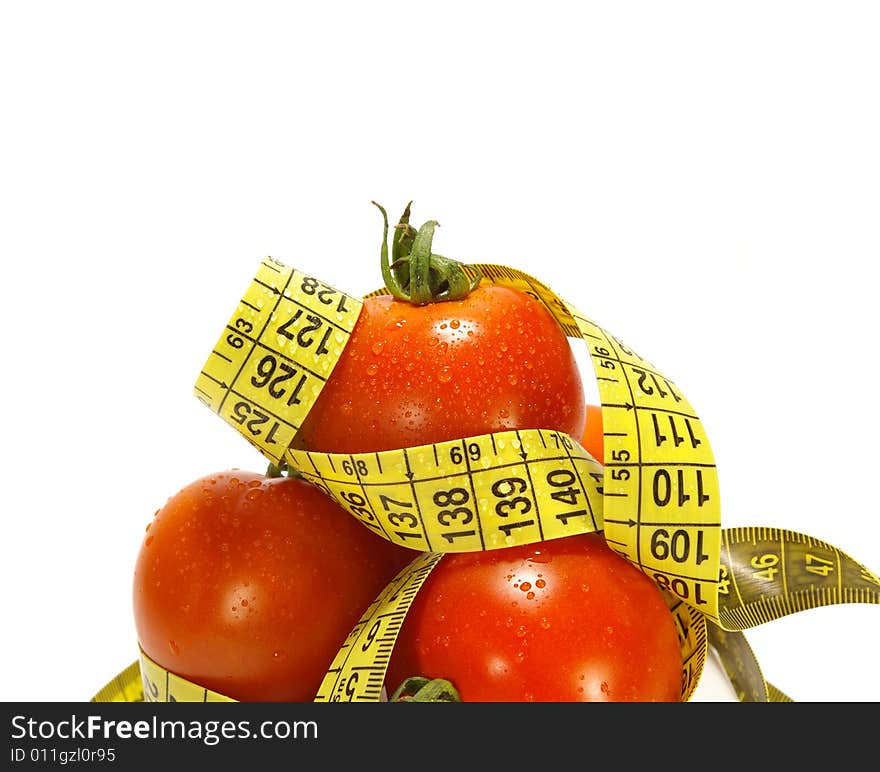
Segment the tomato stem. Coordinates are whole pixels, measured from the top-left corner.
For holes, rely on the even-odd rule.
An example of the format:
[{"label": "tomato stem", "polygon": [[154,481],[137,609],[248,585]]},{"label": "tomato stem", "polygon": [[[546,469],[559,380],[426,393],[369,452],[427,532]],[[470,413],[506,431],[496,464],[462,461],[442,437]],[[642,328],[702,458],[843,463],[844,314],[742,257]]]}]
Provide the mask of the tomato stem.
[{"label": "tomato stem", "polygon": [[474,276],[469,278],[462,263],[432,252],[432,243],[437,221],[429,220],[417,230],[409,223],[412,202],[408,203],[397,225],[392,239],[391,260],[389,264],[388,234],[389,226],[386,210],[374,200],[374,205],[382,212],[384,224],[381,252],[381,269],[386,288],[395,298],[417,305],[462,299],[479,286],[482,276],[479,267],[472,265],[467,266]]},{"label": "tomato stem", "polygon": [[289,466],[286,461],[282,461],[278,464],[270,462],[267,468],[265,475],[268,478],[273,478],[285,476],[288,477],[301,477],[301,474],[294,468]]}]

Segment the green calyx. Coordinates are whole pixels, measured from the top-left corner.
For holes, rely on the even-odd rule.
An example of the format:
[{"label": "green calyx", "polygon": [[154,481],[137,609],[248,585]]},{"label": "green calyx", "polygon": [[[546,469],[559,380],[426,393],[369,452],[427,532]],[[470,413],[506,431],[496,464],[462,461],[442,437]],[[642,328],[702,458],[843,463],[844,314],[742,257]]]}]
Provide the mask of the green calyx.
[{"label": "green calyx", "polygon": [[289,466],[286,461],[282,461],[278,464],[270,462],[265,473],[266,478],[287,477],[292,477],[301,478],[302,476],[297,470]]},{"label": "green calyx", "polygon": [[415,676],[406,679],[394,692],[389,698],[389,702],[461,702],[460,696],[452,683],[447,680],[438,678],[430,679],[420,676]]},{"label": "green calyx", "polygon": [[381,269],[386,288],[395,298],[417,305],[463,299],[479,285],[482,275],[477,266],[466,266],[474,276],[469,277],[462,263],[440,255],[434,254],[431,250],[434,231],[438,223],[432,220],[426,222],[417,230],[409,223],[411,202],[406,207],[394,231],[389,264],[388,233],[389,228],[387,213],[381,205],[373,201],[374,205],[381,211],[384,221],[383,241],[381,249]]}]

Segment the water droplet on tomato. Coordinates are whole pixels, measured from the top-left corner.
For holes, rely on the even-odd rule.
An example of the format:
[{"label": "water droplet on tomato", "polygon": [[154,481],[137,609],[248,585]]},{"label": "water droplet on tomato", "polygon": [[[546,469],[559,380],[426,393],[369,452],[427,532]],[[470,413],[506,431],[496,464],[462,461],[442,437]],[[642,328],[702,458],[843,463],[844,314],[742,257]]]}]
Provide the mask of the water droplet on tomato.
[{"label": "water droplet on tomato", "polygon": [[550,624],[549,620],[545,617],[542,617],[539,623],[541,628],[546,630],[550,628]]},{"label": "water droplet on tomato", "polygon": [[371,347],[372,352],[376,355],[381,355],[385,342],[384,340],[378,340],[374,341]]},{"label": "water droplet on tomato", "polygon": [[456,319],[452,319],[454,320],[450,320],[449,325],[452,329],[458,329],[460,326],[460,321]]},{"label": "water droplet on tomato", "polygon": [[147,536],[144,541],[144,545],[145,547],[149,547],[152,542],[154,538],[153,536]]},{"label": "water droplet on tomato", "polygon": [[262,490],[258,489],[249,489],[245,495],[245,498],[250,501],[253,501],[259,498],[262,494]]},{"label": "water droplet on tomato", "polygon": [[145,532],[148,532],[150,530],[151,524],[152,523],[147,523],[145,530]]},{"label": "water droplet on tomato", "polygon": [[367,367],[366,372],[368,376],[375,376],[378,371],[378,366],[376,363],[372,363]]},{"label": "water droplet on tomato", "polygon": [[180,650],[178,644],[173,640],[168,640],[168,644],[172,654],[174,655],[178,655]]},{"label": "water droplet on tomato", "polygon": [[523,581],[519,586],[519,587],[522,591],[526,592],[531,589],[531,583],[527,581]]},{"label": "water droplet on tomato", "polygon": [[511,386],[512,385],[516,385],[518,383],[518,379],[516,375],[511,373],[506,377]]},{"label": "water droplet on tomato", "polygon": [[446,383],[452,380],[452,372],[451,367],[445,366],[438,372],[438,380],[442,383]]},{"label": "water droplet on tomato", "polygon": [[604,681],[601,684],[600,689],[602,693],[606,694],[610,693],[610,688],[608,683]]},{"label": "water droplet on tomato", "polygon": [[508,410],[505,408],[501,408],[499,411],[499,417],[503,419],[508,418],[510,414]]},{"label": "water droplet on tomato", "polygon": [[535,581],[535,586],[539,588],[544,588],[546,585],[546,581],[540,578]]}]

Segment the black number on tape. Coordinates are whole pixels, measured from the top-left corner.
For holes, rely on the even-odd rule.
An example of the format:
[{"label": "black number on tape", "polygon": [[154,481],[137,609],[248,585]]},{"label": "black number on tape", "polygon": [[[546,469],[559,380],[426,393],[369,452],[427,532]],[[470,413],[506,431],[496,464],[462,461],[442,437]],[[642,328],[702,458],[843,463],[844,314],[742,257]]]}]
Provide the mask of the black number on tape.
[{"label": "black number on tape", "polygon": [[[251,383],[258,388],[267,387],[268,394],[277,400],[283,398],[287,392],[289,386],[281,386],[284,382],[294,378],[299,374],[298,370],[286,362],[277,360],[275,356],[267,353],[257,364],[257,375],[251,377]],[[299,395],[306,381],[306,374],[301,374],[298,380],[291,390],[286,404],[290,406],[301,403]]]},{"label": "black number on tape", "polygon": [[[676,529],[670,533],[666,528],[657,528],[654,532],[651,539],[651,553],[657,560],[664,560],[670,558],[677,563],[687,563],[691,558],[691,537],[688,531],[684,529]],[[694,563],[698,565],[709,559],[709,555],[704,552],[704,533],[701,529],[696,532]]]},{"label": "black number on tape", "polygon": [[274,437],[280,427],[278,421],[272,421],[273,418],[245,400],[234,403],[232,420],[245,427],[255,437],[260,436],[268,429],[264,443],[269,444],[278,444]]},{"label": "black number on tape", "polygon": [[[278,333],[292,341],[302,348],[310,348],[315,341],[315,336],[307,334],[320,330],[325,324],[321,317],[313,314],[306,314],[305,318],[308,323],[295,332],[291,328],[299,321],[303,314],[303,309],[298,309],[289,320],[277,328]],[[326,344],[332,330],[328,324],[318,346],[314,351],[314,355],[323,355],[329,352]]]}]

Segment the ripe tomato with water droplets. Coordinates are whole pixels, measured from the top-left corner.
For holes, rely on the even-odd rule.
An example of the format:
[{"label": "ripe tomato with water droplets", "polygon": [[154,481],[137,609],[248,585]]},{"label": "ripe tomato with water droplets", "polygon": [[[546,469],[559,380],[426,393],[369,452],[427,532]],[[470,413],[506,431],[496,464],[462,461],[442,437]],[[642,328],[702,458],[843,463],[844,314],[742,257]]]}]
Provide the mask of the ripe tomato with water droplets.
[{"label": "ripe tomato with water droplets", "polygon": [[411,676],[450,681],[463,701],[537,702],[612,701],[679,701],[682,689],[682,656],[675,621],[660,590],[646,574],[607,546],[602,533],[590,533],[490,551],[445,554],[420,587],[405,618],[391,656],[385,683],[390,694]]},{"label": "ripe tomato with water droplets", "polygon": [[511,429],[555,429],[578,438],[584,425],[583,385],[571,346],[555,319],[539,301],[515,289],[495,285],[479,287],[463,299],[416,306],[387,295],[367,298],[347,347],[298,433],[297,442],[308,449],[329,452],[371,452],[432,443]]},{"label": "ripe tomato with water droplets", "polygon": [[588,451],[596,460],[604,465],[604,442],[603,423],[601,407],[597,405],[588,404],[586,407],[585,421],[581,438],[580,443],[584,449]]},{"label": "ripe tomato with water droplets", "polygon": [[394,262],[388,263],[388,217],[380,205],[385,224],[381,266],[388,294],[368,296],[345,349],[294,439],[297,447],[324,452],[370,452],[416,446],[506,430],[551,429],[579,438],[584,426],[584,391],[576,359],[565,332],[540,300],[516,288],[482,282],[478,267],[470,266],[476,276],[468,278],[462,264],[431,252],[435,221],[428,221],[417,231],[409,225],[409,204],[395,229],[392,251]]},{"label": "ripe tomato with water droplets", "polygon": [[393,576],[417,554],[375,535],[314,486],[298,478],[229,470],[194,480],[168,499],[149,525],[136,561],[133,585],[133,609],[138,642],[148,656],[169,671],[239,701],[311,701],[338,650],[365,609]]}]

